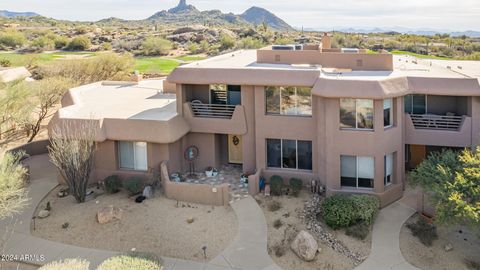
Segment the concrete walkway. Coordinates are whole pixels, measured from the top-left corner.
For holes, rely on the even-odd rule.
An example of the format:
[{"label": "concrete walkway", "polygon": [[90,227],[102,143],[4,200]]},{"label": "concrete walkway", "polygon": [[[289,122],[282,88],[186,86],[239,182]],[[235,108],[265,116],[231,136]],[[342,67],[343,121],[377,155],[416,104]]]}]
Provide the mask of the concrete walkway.
[{"label": "concrete walkway", "polygon": [[[112,256],[119,254],[118,252],[100,250],[78,247],[55,242],[32,236],[30,232],[31,221],[37,206],[46,195],[58,184],[56,179],[55,170],[48,160],[46,155],[32,157],[29,163],[31,167],[31,183],[28,188],[30,200],[28,206],[23,212],[16,216],[17,222],[12,235],[7,242],[4,254],[44,256],[44,261],[37,257],[23,259],[22,262],[38,265],[43,265],[52,261],[68,258],[83,258],[90,261],[90,268],[94,269],[102,262]],[[227,270],[231,269],[240,270],[279,270],[268,254],[267,249],[267,225],[262,211],[251,196],[236,202],[231,205],[237,215],[239,230],[233,242],[219,255],[211,261],[206,263],[163,257],[165,270]],[[8,226],[12,219],[8,218],[0,221],[0,230]]]},{"label": "concrete walkway", "polygon": [[404,258],[400,250],[399,241],[400,231],[403,224],[410,216],[416,212],[414,209],[400,202],[396,202],[381,210],[375,221],[373,228],[372,243],[372,247],[371,252],[367,260],[357,267],[356,270],[385,270],[389,269],[402,270],[411,270],[418,269],[407,262]]}]

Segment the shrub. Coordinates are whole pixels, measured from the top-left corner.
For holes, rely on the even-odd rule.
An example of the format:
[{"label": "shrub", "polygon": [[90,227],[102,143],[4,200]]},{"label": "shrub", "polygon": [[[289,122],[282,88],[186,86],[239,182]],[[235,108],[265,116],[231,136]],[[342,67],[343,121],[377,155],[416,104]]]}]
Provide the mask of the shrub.
[{"label": "shrub", "polygon": [[134,195],[138,194],[143,191],[142,178],[133,176],[128,178],[127,178],[123,186],[128,191],[130,195]]},{"label": "shrub", "polygon": [[191,54],[195,54],[199,53],[200,49],[199,50],[199,45],[197,43],[193,42],[187,45],[187,49],[189,50]]},{"label": "shrub", "polygon": [[354,223],[356,214],[355,209],[353,202],[350,197],[343,194],[335,194],[325,199],[322,205],[323,217],[327,225],[334,229],[337,229],[347,227]]},{"label": "shrub", "polygon": [[116,193],[120,191],[121,183],[119,176],[115,175],[111,175],[104,179],[105,189],[106,191],[111,194]]},{"label": "shrub", "polygon": [[55,49],[62,49],[68,45],[69,41],[67,37],[62,36],[58,36],[54,38]]},{"label": "shrub", "polygon": [[273,226],[275,229],[279,229],[283,224],[283,223],[280,219],[276,219],[273,224]]},{"label": "shrub", "polygon": [[435,241],[438,237],[437,231],[435,226],[426,222],[424,219],[420,218],[414,223],[410,223],[405,226],[411,231],[413,236],[417,237],[425,246],[432,246],[434,239]]},{"label": "shrub", "polygon": [[0,67],[10,67],[12,65],[10,60],[6,59],[0,59]]},{"label": "shrub", "polygon": [[364,222],[368,225],[372,224],[373,221],[379,211],[380,203],[377,197],[373,196],[365,195],[352,195],[351,199],[355,208],[356,215],[355,220]]},{"label": "shrub", "polygon": [[289,181],[290,187],[292,190],[292,195],[296,197],[296,195],[297,197],[302,189],[303,185],[303,184],[302,180],[297,178],[291,178]]},{"label": "shrub", "polygon": [[0,34],[0,45],[13,48],[18,47],[19,47],[25,44],[26,40],[25,36],[20,32],[16,31],[6,31],[1,33]]},{"label": "shrub", "polygon": [[145,55],[150,56],[163,55],[167,55],[172,48],[172,44],[171,41],[158,37],[149,37],[142,43],[143,53]]},{"label": "shrub", "polygon": [[280,208],[281,210],[281,203],[277,201],[273,201],[269,204],[268,209],[269,207],[269,211],[274,212],[279,210]]},{"label": "shrub", "polygon": [[79,51],[88,50],[91,46],[91,42],[89,38],[84,36],[79,36],[81,37],[76,37],[71,40],[68,44],[66,48],[67,50],[74,51]]},{"label": "shrub", "polygon": [[275,256],[280,257],[282,257],[285,253],[285,247],[279,244],[278,244],[273,247],[273,248]]},{"label": "shrub", "polygon": [[222,34],[220,40],[220,48],[223,50],[227,50],[233,48],[235,45],[235,39],[229,35],[227,34]]},{"label": "shrub", "polygon": [[257,49],[263,47],[264,45],[262,41],[258,39],[250,37],[247,37],[242,39],[238,42],[237,47],[239,49]]},{"label": "shrub", "polygon": [[39,270],[62,270],[66,269],[73,270],[88,270],[89,268],[89,262],[85,260],[81,259],[66,259],[62,261],[54,261],[47,264],[39,268]]},{"label": "shrub", "polygon": [[31,46],[32,47],[38,50],[52,50],[55,48],[55,44],[54,40],[50,39],[49,38],[45,36],[41,36],[32,41]]},{"label": "shrub", "polygon": [[111,43],[107,42],[106,42],[101,45],[101,49],[104,51],[108,51],[112,50],[112,46]]},{"label": "shrub", "polygon": [[271,194],[274,195],[278,196],[282,195],[283,187],[284,186],[283,182],[283,178],[277,175],[275,175],[270,178],[270,182]]},{"label": "shrub", "polygon": [[356,224],[351,226],[346,229],[346,235],[348,235],[358,239],[363,240],[368,236],[370,229],[369,225],[365,222],[361,221]]},{"label": "shrub", "polygon": [[162,261],[157,256],[146,253],[140,253],[136,252],[134,253],[130,253],[126,255],[121,255],[112,257],[106,260],[98,266],[97,270],[127,270],[132,269],[155,270],[163,270]]}]

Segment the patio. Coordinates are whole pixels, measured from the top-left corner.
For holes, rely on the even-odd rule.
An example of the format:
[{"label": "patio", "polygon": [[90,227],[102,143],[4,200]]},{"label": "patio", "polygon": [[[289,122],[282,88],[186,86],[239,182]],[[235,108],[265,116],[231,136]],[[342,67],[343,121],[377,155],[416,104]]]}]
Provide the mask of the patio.
[{"label": "patio", "polygon": [[227,184],[229,187],[230,200],[230,204],[245,198],[249,195],[248,190],[248,184],[241,183],[242,166],[240,165],[227,164],[229,165],[224,165],[218,170],[218,175],[210,177],[206,176],[205,172],[197,172],[193,177],[189,174],[184,174],[182,177],[186,183],[201,184],[206,184],[214,186],[223,184]]}]

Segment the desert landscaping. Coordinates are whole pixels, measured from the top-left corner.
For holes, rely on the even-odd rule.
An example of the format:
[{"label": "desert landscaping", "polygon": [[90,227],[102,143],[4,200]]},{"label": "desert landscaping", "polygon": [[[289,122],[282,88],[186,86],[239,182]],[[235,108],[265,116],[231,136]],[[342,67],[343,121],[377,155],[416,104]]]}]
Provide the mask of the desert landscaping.
[{"label": "desert landscaping", "polygon": [[[71,195],[60,199],[57,194],[62,188],[57,186],[39,205],[36,216],[50,202],[50,215],[45,218],[36,218],[31,227],[33,235],[50,240],[82,247],[124,252],[135,251],[152,253],[162,256],[199,261],[211,260],[228,246],[236,235],[238,225],[234,211],[229,207],[217,207],[179,202],[167,199],[161,195],[157,195],[140,203],[135,203],[135,197],[130,198],[127,193],[122,191],[114,194],[102,194],[91,200],[81,204],[77,203]],[[104,224],[100,224],[97,219],[97,211],[109,205],[121,209],[120,219],[116,219]],[[202,249],[206,245],[206,259]],[[97,194],[103,192],[94,190]]]}]

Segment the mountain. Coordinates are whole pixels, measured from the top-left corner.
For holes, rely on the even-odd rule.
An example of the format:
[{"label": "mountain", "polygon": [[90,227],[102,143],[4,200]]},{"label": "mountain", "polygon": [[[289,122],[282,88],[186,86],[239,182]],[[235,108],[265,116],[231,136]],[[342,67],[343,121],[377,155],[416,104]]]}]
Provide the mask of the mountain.
[{"label": "mountain", "polygon": [[197,24],[224,25],[258,25],[266,22],[270,28],[281,31],[294,30],[291,26],[267,10],[259,7],[253,7],[249,9],[242,14],[238,15],[231,13],[224,13],[218,10],[199,11],[195,6],[187,4],[186,0],[180,0],[179,4],[175,7],[168,10],[163,10],[158,12],[146,19],[148,21],[170,24],[186,25]]},{"label": "mountain", "polygon": [[253,6],[240,15],[241,18],[250,23],[258,25],[266,22],[268,26],[277,30],[294,30],[291,26],[281,19],[272,13],[265,9],[259,7]]},{"label": "mountain", "polygon": [[0,17],[6,17],[10,18],[17,17],[31,17],[40,16],[40,15],[34,12],[15,12],[4,10],[0,10]]},{"label": "mountain", "polygon": [[[480,31],[475,31],[471,30],[465,31],[454,31],[442,29],[436,29],[424,28],[416,29],[403,27],[399,27],[379,28],[378,27],[372,28],[350,28],[334,27],[333,30],[338,32],[353,33],[362,33],[366,34],[371,33],[398,33],[405,34],[422,35],[433,36],[437,34],[448,34],[453,37],[457,37],[463,35],[474,38],[480,38]],[[328,29],[324,28],[320,29],[316,28],[306,28],[303,30],[310,31],[332,31],[332,29]]]}]

